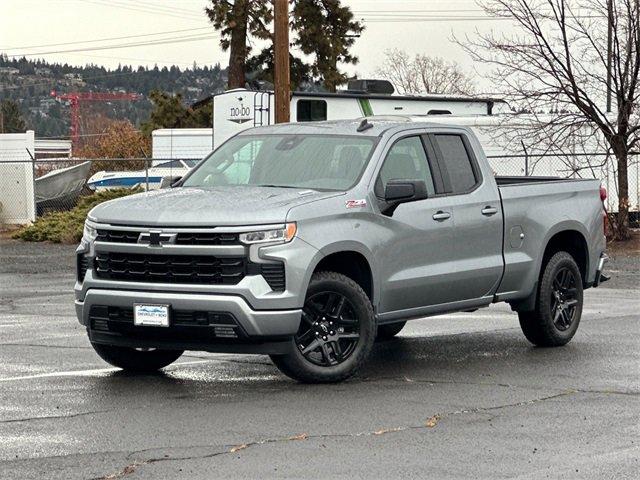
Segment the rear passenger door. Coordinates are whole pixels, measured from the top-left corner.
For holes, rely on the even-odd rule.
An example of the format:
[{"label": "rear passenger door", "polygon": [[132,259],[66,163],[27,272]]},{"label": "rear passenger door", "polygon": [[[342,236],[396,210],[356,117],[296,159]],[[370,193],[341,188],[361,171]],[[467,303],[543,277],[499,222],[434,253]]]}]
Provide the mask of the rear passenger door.
[{"label": "rear passenger door", "polygon": [[[456,300],[471,300],[493,295],[503,272],[502,242],[503,238],[503,220],[499,194],[496,183],[491,178],[483,178],[483,174],[475,155],[469,137],[463,133],[433,133],[428,136],[435,150],[442,176],[445,190],[450,198],[453,211],[453,237],[454,250],[453,257],[456,274],[455,282]],[[488,177],[491,172],[485,171],[484,176]]]}]

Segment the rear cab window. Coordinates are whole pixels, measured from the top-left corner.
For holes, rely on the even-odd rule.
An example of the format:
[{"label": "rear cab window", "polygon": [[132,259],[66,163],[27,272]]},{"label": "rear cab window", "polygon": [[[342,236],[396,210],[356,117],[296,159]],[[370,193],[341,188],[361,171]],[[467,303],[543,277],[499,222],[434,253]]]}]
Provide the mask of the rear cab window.
[{"label": "rear cab window", "polygon": [[469,151],[469,147],[463,136],[458,134],[434,134],[429,135],[440,158],[440,166],[447,191],[452,194],[466,193],[472,190],[479,184],[481,179],[476,163]]},{"label": "rear cab window", "polygon": [[327,103],[325,100],[307,99],[301,99],[297,101],[297,109],[296,118],[297,122],[323,121],[327,120]]}]

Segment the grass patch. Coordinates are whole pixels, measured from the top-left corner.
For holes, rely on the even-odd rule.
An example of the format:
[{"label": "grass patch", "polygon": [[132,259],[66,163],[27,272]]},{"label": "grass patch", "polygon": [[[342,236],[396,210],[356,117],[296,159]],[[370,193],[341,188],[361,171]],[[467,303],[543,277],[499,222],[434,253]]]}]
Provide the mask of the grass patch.
[{"label": "grass patch", "polygon": [[84,222],[90,210],[97,205],[106,201],[142,192],[140,188],[133,189],[119,188],[104,191],[87,196],[80,197],[77,205],[72,209],[68,211],[49,213],[39,218],[32,224],[22,228],[11,236],[15,239],[34,242],[50,241],[56,243],[78,243],[82,237]]}]

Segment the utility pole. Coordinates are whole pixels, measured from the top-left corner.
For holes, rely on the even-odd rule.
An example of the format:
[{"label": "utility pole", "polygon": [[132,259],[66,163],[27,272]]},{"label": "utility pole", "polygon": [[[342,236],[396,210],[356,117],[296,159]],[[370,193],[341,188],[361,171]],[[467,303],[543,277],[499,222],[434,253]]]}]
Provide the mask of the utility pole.
[{"label": "utility pole", "polygon": [[612,108],[612,96],[611,92],[612,84],[612,57],[613,23],[613,7],[612,0],[607,0],[607,75],[606,83],[607,93],[607,99],[606,112],[611,114]]},{"label": "utility pole", "polygon": [[275,123],[281,123],[290,122],[290,77],[289,54],[289,29],[288,0],[274,0],[274,47],[275,57],[274,68],[275,112]]}]

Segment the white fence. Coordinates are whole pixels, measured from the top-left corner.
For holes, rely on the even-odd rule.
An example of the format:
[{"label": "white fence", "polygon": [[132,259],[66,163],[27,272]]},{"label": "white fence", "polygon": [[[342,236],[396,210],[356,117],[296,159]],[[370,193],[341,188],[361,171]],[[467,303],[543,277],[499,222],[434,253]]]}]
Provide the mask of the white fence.
[{"label": "white fence", "polygon": [[33,130],[25,133],[7,134],[0,134],[0,163],[2,167],[0,174],[0,224],[23,224],[34,220],[36,216],[34,194],[34,173],[32,157],[35,153],[35,139]]}]

